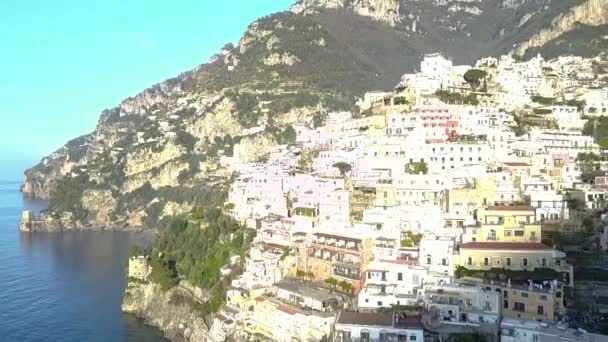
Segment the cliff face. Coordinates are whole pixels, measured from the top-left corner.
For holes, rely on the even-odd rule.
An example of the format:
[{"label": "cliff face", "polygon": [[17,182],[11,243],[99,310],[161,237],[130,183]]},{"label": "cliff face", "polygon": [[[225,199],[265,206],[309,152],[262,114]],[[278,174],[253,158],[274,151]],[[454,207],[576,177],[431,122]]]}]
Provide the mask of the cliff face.
[{"label": "cliff face", "polygon": [[[523,55],[529,49],[541,47],[553,40],[577,28],[581,25],[599,26],[600,25],[608,24],[608,1],[604,0],[588,0],[573,7],[566,12],[559,15],[551,21],[550,25],[539,32],[524,42],[518,45],[514,51],[518,54]],[[589,39],[595,38],[593,37],[586,37]]]},{"label": "cliff face", "polygon": [[290,8],[295,13],[312,13],[321,9],[345,9],[350,10],[359,15],[369,17],[388,24],[394,26],[401,20],[400,11],[400,0],[300,0]]},{"label": "cliff face", "polygon": [[[94,132],[71,141],[26,172],[22,188],[25,195],[50,200],[49,210],[39,219],[53,230],[57,227],[64,229],[142,229],[155,226],[163,216],[181,213],[209,200],[210,196],[222,196],[231,175],[219,162],[221,156],[236,153],[244,160],[257,160],[270,150],[290,124],[312,125],[313,115],[321,117],[329,111],[352,109],[356,98],[368,90],[391,88],[398,82],[401,74],[412,71],[418,64],[422,54],[439,51],[453,58],[456,63],[471,63],[478,57],[508,52],[518,45],[518,51],[529,49],[542,53],[548,38],[572,32],[573,23],[581,21],[594,25],[606,21],[606,0],[495,0],[473,1],[451,0],[300,0],[287,12],[272,15],[251,23],[236,47],[228,44],[206,64],[156,85],[102,113]],[[589,54],[605,46],[601,42],[588,49]],[[588,41],[591,37],[575,37],[569,40]]]},{"label": "cliff face", "polygon": [[178,300],[176,298],[189,295],[186,291],[175,296],[181,289],[175,288],[164,293],[157,284],[139,281],[130,281],[126,290],[122,306],[122,311],[126,313],[134,314],[146,321],[146,323],[157,327],[164,332],[165,336],[174,341],[204,341],[208,328],[203,318],[197,316],[189,305]]}]

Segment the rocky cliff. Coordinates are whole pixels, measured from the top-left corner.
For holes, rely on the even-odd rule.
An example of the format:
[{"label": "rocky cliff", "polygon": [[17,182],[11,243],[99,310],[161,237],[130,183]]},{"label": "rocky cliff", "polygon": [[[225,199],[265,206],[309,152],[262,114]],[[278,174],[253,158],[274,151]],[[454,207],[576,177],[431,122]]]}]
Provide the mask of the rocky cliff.
[{"label": "rocky cliff", "polygon": [[[109,227],[116,229],[141,229],[155,226],[164,216],[183,213],[215,196],[222,196],[232,175],[219,162],[221,156],[237,153],[245,160],[257,160],[280,140],[281,134],[290,124],[313,125],[313,117],[322,119],[328,111],[352,109],[356,98],[368,90],[390,88],[397,83],[402,73],[412,71],[424,53],[440,51],[454,59],[456,63],[473,62],[477,57],[508,52],[518,46],[517,51],[532,50],[542,53],[548,38],[574,33],[573,24],[581,20],[594,26],[606,19],[606,0],[487,0],[481,1],[447,0],[418,1],[412,0],[299,0],[289,12],[278,13],[258,20],[250,25],[236,46],[228,44],[204,65],[153,86],[110,109],[104,110],[94,131],[71,141],[26,172],[22,189],[25,195],[49,200],[49,209],[41,216],[39,229],[91,229]],[[592,37],[575,35],[568,40],[589,41]],[[601,42],[586,50],[590,53],[605,46]],[[554,40],[547,43],[555,51]]]},{"label": "rocky cliff", "polygon": [[166,292],[162,291],[159,285],[145,281],[131,280],[127,286],[122,306],[123,312],[137,315],[139,317],[144,319],[146,323],[157,327],[163,331],[166,337],[174,341],[204,341],[208,330],[207,325],[203,318],[199,317],[196,313],[184,298],[191,298],[191,294],[186,290],[176,287]]},{"label": "rocky cliff", "polygon": [[[608,1],[604,0],[587,0],[582,3],[572,7],[567,11],[560,14],[551,21],[550,25],[518,45],[514,51],[518,54],[523,55],[530,49],[541,47],[555,39],[567,33],[576,29],[582,25],[598,26],[608,24]],[[589,36],[588,39],[593,39],[593,36]]]}]

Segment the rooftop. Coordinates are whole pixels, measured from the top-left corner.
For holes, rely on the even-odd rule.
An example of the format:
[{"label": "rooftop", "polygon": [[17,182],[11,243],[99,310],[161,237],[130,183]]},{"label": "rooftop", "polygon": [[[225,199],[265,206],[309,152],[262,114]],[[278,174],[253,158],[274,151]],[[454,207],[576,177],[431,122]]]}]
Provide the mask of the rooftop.
[{"label": "rooftop", "polygon": [[320,301],[332,300],[336,298],[336,296],[328,291],[319,288],[296,280],[286,279],[274,285],[274,286],[281,289],[295,293],[299,294],[306,297],[310,297]]},{"label": "rooftop", "polygon": [[402,314],[382,313],[354,312],[349,311],[340,311],[336,320],[336,324],[374,326],[389,327],[408,329],[422,329],[422,325],[420,317],[401,315]]},{"label": "rooftop", "polygon": [[533,243],[501,242],[469,242],[460,245],[460,249],[470,249],[493,250],[552,250],[552,248],[541,243]]}]

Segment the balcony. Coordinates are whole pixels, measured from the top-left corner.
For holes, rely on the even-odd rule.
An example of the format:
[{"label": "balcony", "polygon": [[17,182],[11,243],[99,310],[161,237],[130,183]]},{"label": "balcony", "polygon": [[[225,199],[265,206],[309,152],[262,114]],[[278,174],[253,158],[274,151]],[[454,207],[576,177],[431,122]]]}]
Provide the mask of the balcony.
[{"label": "balcony", "polygon": [[341,266],[335,266],[333,267],[333,271],[332,273],[337,276],[353,280],[360,280],[361,278],[361,273],[359,269],[358,268],[354,268]]}]

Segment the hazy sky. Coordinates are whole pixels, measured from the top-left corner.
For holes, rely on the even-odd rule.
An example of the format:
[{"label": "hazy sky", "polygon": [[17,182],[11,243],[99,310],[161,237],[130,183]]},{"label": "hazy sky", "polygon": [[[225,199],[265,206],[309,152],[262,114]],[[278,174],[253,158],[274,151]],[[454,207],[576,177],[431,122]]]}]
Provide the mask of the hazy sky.
[{"label": "hazy sky", "polygon": [[0,119],[0,177],[18,175],[22,168],[61,146],[67,140],[92,131],[102,109],[116,106],[121,100],[138,92],[155,83],[174,76],[205,62],[227,42],[236,43],[249,23],[259,17],[287,9],[294,0],[86,0],[0,0]]}]

